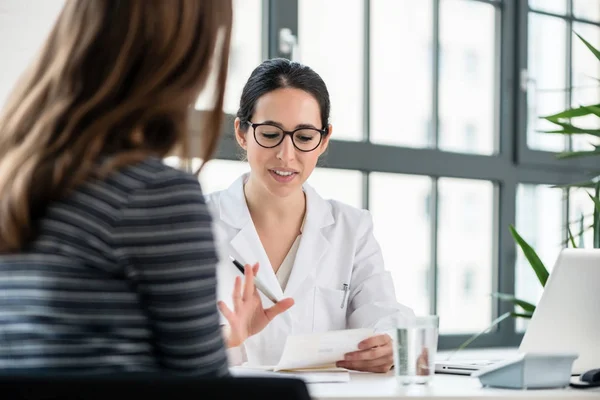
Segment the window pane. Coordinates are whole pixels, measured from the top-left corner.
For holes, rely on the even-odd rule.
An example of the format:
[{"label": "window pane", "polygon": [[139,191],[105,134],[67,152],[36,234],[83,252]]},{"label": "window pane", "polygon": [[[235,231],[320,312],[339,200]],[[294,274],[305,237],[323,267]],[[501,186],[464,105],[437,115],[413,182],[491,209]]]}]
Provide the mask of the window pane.
[{"label": "window pane", "polygon": [[[333,137],[337,139],[360,140],[363,136],[363,32],[364,0],[298,0],[298,25],[299,61],[313,68],[323,79],[327,85],[331,100],[331,122],[333,126]],[[340,10],[343,10],[343,17],[340,17]]]},{"label": "window pane", "polygon": [[404,0],[377,0],[371,2],[370,19],[371,34],[370,41],[371,58],[370,63],[370,138],[372,142],[412,147],[431,147],[434,143],[431,118],[432,94],[432,25],[433,21],[431,0],[408,1]]},{"label": "window pane", "polygon": [[575,17],[592,21],[600,22],[600,1],[596,0],[573,0],[573,13]]},{"label": "window pane", "polygon": [[480,331],[489,326],[492,316],[492,306],[491,302],[493,261],[493,235],[494,215],[493,208],[494,186],[491,182],[449,178],[441,178],[438,183],[439,191],[438,265],[438,315],[440,315],[440,333],[466,333]]},{"label": "window pane", "polygon": [[[252,71],[262,61],[262,0],[233,0],[233,21],[228,73],[224,105],[224,112],[234,114],[238,111],[240,97],[244,86]],[[208,109],[213,105],[209,90],[204,90],[196,103],[196,109]],[[216,79],[215,73],[211,78]]]},{"label": "window pane", "polygon": [[[583,248],[585,247],[589,248],[593,247],[593,230],[592,232],[593,220],[594,204],[589,195],[593,195],[593,190],[589,190],[581,188],[575,188],[570,190],[569,197],[569,223],[570,231],[573,236],[577,247]],[[568,245],[572,248],[571,244]]]},{"label": "window pane", "polygon": [[46,0],[42,1],[36,0],[17,0],[13,1],[0,1],[0,49],[1,53],[0,72],[0,108],[3,106],[8,96],[13,89],[17,81],[24,71],[34,59],[50,31],[64,4],[64,0]]},{"label": "window pane", "polygon": [[534,149],[552,151],[564,151],[567,138],[535,132],[541,130],[554,130],[556,126],[538,117],[549,115],[564,110],[567,104],[566,90],[567,86],[566,75],[566,46],[565,33],[567,28],[564,20],[557,18],[530,13],[529,17],[528,71],[529,76],[528,93],[528,125],[527,142],[529,147]]},{"label": "window pane", "polygon": [[358,208],[362,208],[362,173],[358,171],[324,168],[316,168],[307,181],[319,194],[322,197],[326,199],[334,199]]},{"label": "window pane", "polygon": [[[227,160],[216,160],[216,159],[208,162],[200,173],[199,178],[202,189],[205,194],[208,194],[217,191],[226,189],[242,174],[249,171],[249,166],[246,162]],[[196,167],[200,165],[193,165]]]},{"label": "window pane", "polygon": [[[529,6],[533,9],[558,14],[565,15],[567,11],[567,0],[529,0]],[[597,1],[593,0],[591,1]]]},{"label": "window pane", "polygon": [[431,258],[430,224],[431,178],[425,177],[384,173],[371,173],[369,200],[374,222],[374,233],[381,246],[386,268],[391,272],[394,283],[398,301],[414,309],[415,313],[419,315],[428,314],[430,309],[430,298],[429,287]]},{"label": "window pane", "polygon": [[[563,194],[561,189],[538,185],[520,184],[517,188],[516,228],[520,236],[532,246],[548,270],[551,271],[560,250],[564,235],[563,216]],[[542,292],[542,287],[531,267],[524,256],[520,248],[515,243],[516,259],[515,282],[515,293],[518,298],[537,304]],[[522,332],[527,325],[523,320],[517,319],[517,329]]]},{"label": "window pane", "polygon": [[495,150],[497,94],[496,89],[497,64],[496,33],[496,7],[488,4],[462,0],[443,0],[441,4],[440,29],[440,48],[444,58],[440,64],[440,124],[439,147],[444,150],[470,153],[493,154]]},{"label": "window pane", "polygon": [[[581,40],[573,33],[572,64],[572,77],[573,81],[572,106],[577,107],[584,105],[596,105],[600,103],[600,89],[598,85],[598,80],[600,77],[600,62]],[[600,28],[594,25],[579,23],[574,23],[573,30],[597,49],[600,48]],[[598,144],[598,139],[588,135],[584,136],[573,135],[573,149],[580,150],[582,149],[591,150],[595,149],[592,144]],[[594,129],[600,129],[600,117],[594,115],[575,118],[572,122],[577,126]]]}]

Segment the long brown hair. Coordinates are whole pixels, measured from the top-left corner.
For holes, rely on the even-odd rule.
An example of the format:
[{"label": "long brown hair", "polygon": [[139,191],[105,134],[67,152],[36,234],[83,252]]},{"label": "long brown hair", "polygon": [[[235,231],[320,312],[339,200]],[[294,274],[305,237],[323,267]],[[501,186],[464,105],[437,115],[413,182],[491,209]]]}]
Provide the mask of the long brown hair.
[{"label": "long brown hair", "polygon": [[49,203],[65,196],[75,187],[99,173],[98,164],[100,160],[109,160],[99,169],[105,173],[118,167],[136,162],[151,155],[163,157],[176,151],[183,157],[189,157],[187,123],[189,110],[213,73],[217,73],[213,109],[205,119],[202,155],[204,162],[210,159],[216,147],[221,126],[224,89],[227,71],[232,19],[232,0],[68,0],[37,59],[19,81],[9,99],[0,118],[0,253],[18,252],[35,236],[34,222],[43,215]]}]

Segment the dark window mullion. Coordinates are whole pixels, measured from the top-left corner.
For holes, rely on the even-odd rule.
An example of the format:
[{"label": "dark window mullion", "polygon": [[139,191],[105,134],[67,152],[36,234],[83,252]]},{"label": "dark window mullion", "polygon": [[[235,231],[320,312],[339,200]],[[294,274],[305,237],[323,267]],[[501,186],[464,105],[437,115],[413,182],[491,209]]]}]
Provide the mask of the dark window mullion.
[{"label": "dark window mullion", "polygon": [[[573,0],[567,0],[567,15],[568,19],[566,21],[567,30],[566,35],[566,81],[568,89],[566,93],[566,109],[571,107],[573,96],[573,80],[572,76],[573,66],[573,45],[572,41],[573,21],[571,18],[573,17]],[[563,201],[563,225],[569,228],[570,190],[566,188],[563,192],[564,203]],[[573,148],[573,138],[570,136],[566,137],[567,142],[567,149],[572,152]],[[569,230],[565,228],[563,240],[567,243],[569,236]]]},{"label": "dark window mullion", "polygon": [[[572,79],[572,57],[573,53],[572,44],[572,38],[573,22],[570,18],[572,17],[572,0],[567,0],[568,4],[566,24],[567,28],[566,37],[566,81],[568,89],[566,95],[566,104],[565,105],[566,109],[570,108],[572,103],[572,92],[573,88]],[[573,149],[573,142],[572,137],[567,136],[567,140],[568,142],[567,147],[569,151]]]},{"label": "dark window mullion", "polygon": [[433,0],[433,7],[432,14],[433,12],[432,39],[433,39],[432,54],[433,65],[432,72],[432,119],[433,141],[431,144],[434,149],[438,149],[439,137],[439,87],[440,67],[439,63],[440,57],[440,42],[439,38],[440,24],[440,0]]},{"label": "dark window mullion", "polygon": [[[519,133],[527,135],[527,129],[522,129],[519,123],[520,119],[519,99],[522,94],[519,79],[522,66],[520,57],[526,45],[521,44],[522,38],[520,34],[526,37],[527,11],[523,22],[519,0],[505,0],[499,12],[499,29],[497,33],[499,40],[499,91],[498,96],[500,105],[498,127],[500,156],[512,165],[518,161],[520,140]],[[517,168],[510,168],[501,180],[495,181],[494,202],[493,268],[492,291],[514,293],[515,283],[514,243],[508,227],[516,221],[516,204]],[[504,347],[519,341],[515,337],[515,321],[510,318],[501,323],[491,334],[497,335],[497,339]],[[492,303],[492,320],[512,309],[509,305],[496,299]]]},{"label": "dark window mullion", "polygon": [[262,17],[261,47],[261,53],[262,59],[267,59],[271,57],[269,53],[270,49],[269,42],[271,35],[270,29],[274,26],[270,17],[270,6],[271,0],[262,0]]},{"label": "dark window mullion", "polygon": [[[430,202],[429,206],[431,219],[430,244],[430,268],[429,281],[430,313],[435,315],[438,311],[438,232],[438,197],[438,177],[432,177]],[[432,119],[433,141],[431,144],[434,149],[438,149],[439,139],[439,95],[440,67],[439,63],[440,57],[440,42],[439,38],[440,26],[440,0],[433,0],[432,9],[433,18],[432,25],[432,37],[433,41],[432,52]]]},{"label": "dark window mullion", "polygon": [[262,5],[267,5],[268,9],[263,15],[268,15],[268,52],[269,58],[280,57],[285,57],[289,59],[290,55],[281,53],[279,49],[279,33],[282,28],[287,28],[291,30],[292,34],[298,38],[298,4],[299,0],[270,0]]},{"label": "dark window mullion", "polygon": [[[370,83],[370,60],[371,62],[370,41],[371,34],[370,27],[370,0],[364,0],[363,5],[364,9],[363,24],[363,35],[364,39],[363,56],[363,141],[370,142],[370,106],[371,102]],[[363,208],[368,210],[370,207],[370,173],[367,171],[363,171],[362,176],[362,204]]]},{"label": "dark window mullion", "polygon": [[363,35],[364,39],[363,58],[363,138],[366,142],[370,140],[370,106],[371,102],[370,83],[370,62],[371,58],[370,45],[370,38],[371,34],[370,29],[370,0],[364,0],[364,10],[363,27],[364,31]]},{"label": "dark window mullion", "polygon": [[430,224],[431,228],[430,233],[430,266],[429,283],[430,311],[431,314],[436,315],[438,310],[438,240],[439,234],[438,230],[439,224],[439,202],[438,179],[437,177],[432,177],[430,201],[429,206]]},{"label": "dark window mullion", "polygon": [[363,171],[362,174],[362,207],[365,209],[369,210],[370,208],[370,199],[369,201],[370,193],[370,173],[367,171]]}]

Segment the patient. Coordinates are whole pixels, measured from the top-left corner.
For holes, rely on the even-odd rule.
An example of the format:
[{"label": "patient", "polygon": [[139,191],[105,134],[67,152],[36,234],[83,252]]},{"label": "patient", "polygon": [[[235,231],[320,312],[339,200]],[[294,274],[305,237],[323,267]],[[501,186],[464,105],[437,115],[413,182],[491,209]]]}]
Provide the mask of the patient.
[{"label": "patient", "polygon": [[231,0],[108,1],[68,0],[39,55],[15,89],[0,119],[0,370],[82,373],[149,371],[168,371],[218,377],[229,373],[216,303],[216,254],[211,227],[211,218],[196,177],[166,166],[161,159],[179,149],[187,157],[187,115],[207,81],[214,55],[217,75],[215,110],[207,113],[202,159],[209,160],[215,148],[220,128],[232,15]]}]

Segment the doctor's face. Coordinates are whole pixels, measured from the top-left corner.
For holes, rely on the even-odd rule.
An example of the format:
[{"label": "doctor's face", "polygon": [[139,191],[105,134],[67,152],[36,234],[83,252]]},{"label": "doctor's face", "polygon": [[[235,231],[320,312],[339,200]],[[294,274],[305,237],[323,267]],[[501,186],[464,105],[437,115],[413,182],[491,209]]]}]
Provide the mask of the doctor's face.
[{"label": "doctor's face", "polygon": [[[258,99],[251,121],[255,127],[249,127],[244,131],[240,130],[240,121],[236,120],[235,126],[237,140],[246,151],[251,170],[251,177],[255,184],[262,185],[268,192],[280,197],[285,197],[298,191],[313,171],[320,156],[327,148],[331,127],[327,127],[327,135],[321,135],[322,126],[320,109],[317,100],[310,94],[302,90],[293,88],[283,88],[269,92]],[[294,133],[294,139],[289,135],[284,135],[282,131],[294,131],[300,128],[304,128]],[[282,135],[284,140],[276,145]]]}]

